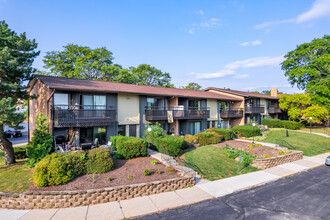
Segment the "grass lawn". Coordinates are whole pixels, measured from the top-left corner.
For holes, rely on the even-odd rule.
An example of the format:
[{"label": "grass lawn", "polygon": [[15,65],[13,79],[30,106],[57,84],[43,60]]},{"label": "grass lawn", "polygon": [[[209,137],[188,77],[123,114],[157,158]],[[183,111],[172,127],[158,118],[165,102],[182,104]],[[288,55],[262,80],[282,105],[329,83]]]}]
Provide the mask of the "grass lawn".
[{"label": "grass lawn", "polygon": [[5,164],[4,152],[0,151],[0,192],[4,192],[19,193],[26,191],[28,189],[29,185],[32,180],[32,169],[26,167],[24,164],[26,160],[17,160],[17,164],[6,167]]},{"label": "grass lawn", "polygon": [[[316,133],[320,133],[330,135],[330,127],[326,127],[324,128],[312,128],[311,131]],[[310,128],[306,127],[307,128],[302,128],[299,130],[310,132]]]},{"label": "grass lawn", "polygon": [[275,139],[279,139],[284,140],[294,147],[294,149],[290,148],[293,150],[299,150],[304,152],[304,155],[308,156],[312,156],[323,153],[330,152],[330,138],[325,137],[313,134],[298,132],[293,131],[289,131],[289,137],[286,137],[286,133],[285,129],[269,129],[271,130],[265,133],[265,138],[260,141],[271,143],[277,143]]},{"label": "grass lawn", "polygon": [[212,146],[203,146],[191,150],[191,151],[186,152],[183,156],[186,161],[191,164],[198,166],[203,173],[202,176],[206,179],[211,180],[215,180],[229,177],[251,172],[259,170],[257,168],[250,166],[243,168],[241,167],[240,171],[236,170],[238,169],[239,162],[233,159],[228,158],[227,153],[225,148],[220,148]]}]

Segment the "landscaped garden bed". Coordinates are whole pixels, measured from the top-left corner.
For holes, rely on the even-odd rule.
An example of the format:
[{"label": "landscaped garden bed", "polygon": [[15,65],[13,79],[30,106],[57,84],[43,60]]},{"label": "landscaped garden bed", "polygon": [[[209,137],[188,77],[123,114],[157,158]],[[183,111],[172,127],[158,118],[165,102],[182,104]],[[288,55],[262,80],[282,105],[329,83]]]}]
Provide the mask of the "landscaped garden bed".
[{"label": "landscaped garden bed", "polygon": [[[64,185],[53,186],[43,187],[36,187],[32,182],[28,191],[64,191],[79,190],[98,189],[110,187],[120,186],[157,181],[166,180],[168,179],[179,178],[180,176],[176,171],[170,168],[165,167],[162,163],[150,157],[141,157],[128,160],[118,159],[114,159],[114,170],[101,174],[89,174],[82,176],[78,177]],[[150,170],[150,175],[145,176],[144,173],[146,170]]]}]

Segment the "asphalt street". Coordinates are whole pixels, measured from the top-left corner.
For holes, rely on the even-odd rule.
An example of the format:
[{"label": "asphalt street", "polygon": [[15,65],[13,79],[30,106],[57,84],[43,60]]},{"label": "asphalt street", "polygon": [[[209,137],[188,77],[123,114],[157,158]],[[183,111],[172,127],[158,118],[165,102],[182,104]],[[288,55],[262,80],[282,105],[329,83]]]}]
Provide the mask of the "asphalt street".
[{"label": "asphalt street", "polygon": [[288,177],[251,189],[246,190],[215,199],[209,200],[199,203],[174,209],[159,213],[157,213],[139,218],[144,220],[155,219],[251,219],[255,220],[262,219],[277,219],[281,220],[290,219],[297,219],[301,220],[306,219],[330,219],[330,166],[321,166],[305,172]]},{"label": "asphalt street", "polygon": [[22,137],[12,138],[8,138],[9,141],[13,143],[12,144],[15,146],[16,145],[27,144],[28,142],[28,135],[24,135],[23,133]]}]

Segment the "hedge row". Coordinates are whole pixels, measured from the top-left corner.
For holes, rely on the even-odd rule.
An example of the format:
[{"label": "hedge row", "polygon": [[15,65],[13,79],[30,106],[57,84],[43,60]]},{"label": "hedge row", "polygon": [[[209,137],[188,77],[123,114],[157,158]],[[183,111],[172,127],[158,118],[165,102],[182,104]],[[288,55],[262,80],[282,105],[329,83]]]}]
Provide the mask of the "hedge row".
[{"label": "hedge row", "polygon": [[265,125],[266,125],[270,128],[284,128],[294,130],[299,130],[302,126],[302,124],[298,122],[286,120],[274,119],[269,118],[265,118],[262,120],[262,124]]},{"label": "hedge row", "polygon": [[238,136],[245,137],[249,137],[262,135],[261,134],[260,128],[256,126],[244,125],[240,125],[232,128],[232,129]]},{"label": "hedge row", "polygon": [[199,144],[203,146],[203,145],[216,144],[222,141],[223,140],[223,136],[215,132],[205,131],[194,135],[197,142]]},{"label": "hedge row", "polygon": [[91,150],[87,153],[83,151],[67,153],[65,154],[57,153],[53,153],[47,156],[37,163],[35,167],[35,171],[33,175],[33,180],[36,185],[42,187],[56,185],[60,185],[65,184],[71,180],[77,177],[85,174],[96,173],[104,173],[109,171],[113,169],[114,164],[110,155],[110,150],[100,148],[96,148]]},{"label": "hedge row", "polygon": [[153,146],[158,152],[167,154],[174,157],[179,156],[182,154],[182,150],[187,147],[187,144],[185,140],[180,137],[176,136],[166,135],[167,136],[162,136],[154,139],[153,141],[152,139],[152,144]]},{"label": "hedge row", "polygon": [[231,140],[235,138],[236,137],[234,132],[232,130],[221,128],[211,128],[211,130],[223,136],[224,140]]},{"label": "hedge row", "polygon": [[121,136],[114,136],[109,140],[112,142],[112,146],[116,148],[116,153],[120,155],[124,158],[127,159],[131,159],[137,157],[143,156],[147,156],[147,143],[144,139],[135,137]]}]

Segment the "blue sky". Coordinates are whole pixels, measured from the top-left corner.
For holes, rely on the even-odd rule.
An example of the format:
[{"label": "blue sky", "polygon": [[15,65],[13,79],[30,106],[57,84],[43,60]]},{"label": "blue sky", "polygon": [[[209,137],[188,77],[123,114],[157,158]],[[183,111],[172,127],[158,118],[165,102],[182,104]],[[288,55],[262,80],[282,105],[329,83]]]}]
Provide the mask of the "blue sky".
[{"label": "blue sky", "polygon": [[209,86],[252,91],[256,90],[260,91],[276,87],[281,91],[289,93],[300,92],[296,87],[291,88],[279,65],[283,59],[282,56],[300,44],[330,34],[330,0],[281,0],[267,1],[263,0],[245,1],[229,1],[153,0],[87,1],[59,0],[55,1],[21,0],[0,0],[0,20],[4,20],[8,23],[10,28],[19,33],[26,32],[29,38],[35,38],[38,43],[41,54],[35,61],[34,66],[39,69],[43,67],[42,58],[46,51],[61,50],[63,46],[69,43],[73,43],[94,48],[104,46],[113,52],[115,58],[114,62],[127,67],[147,63],[171,74],[173,83],[177,86],[185,85],[191,82],[197,82],[205,88]]}]

